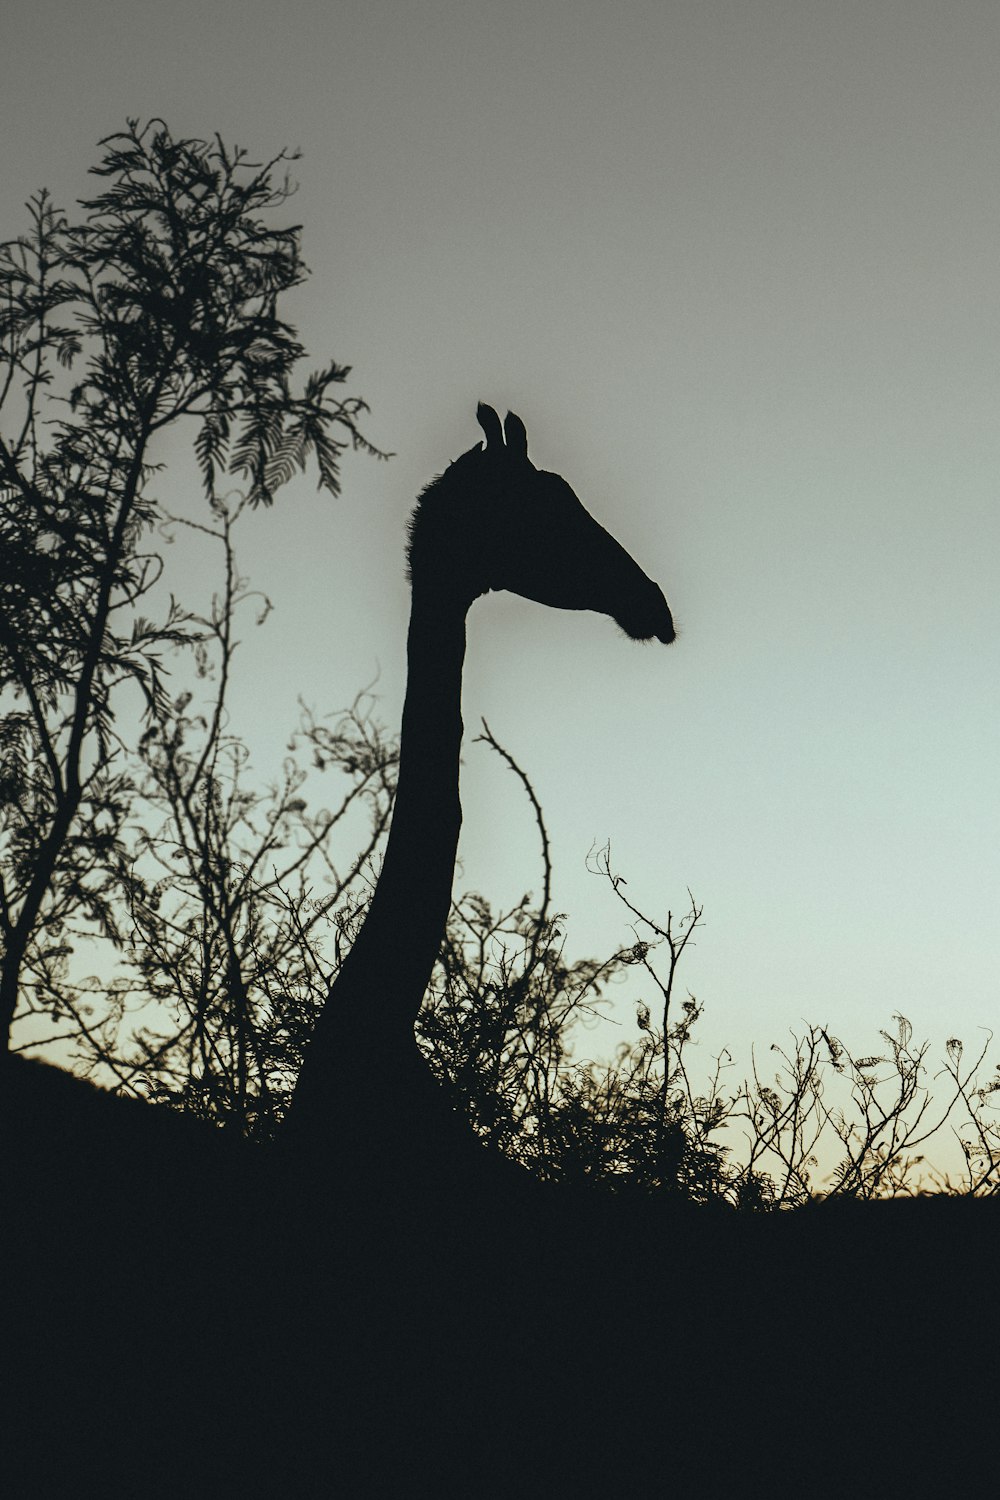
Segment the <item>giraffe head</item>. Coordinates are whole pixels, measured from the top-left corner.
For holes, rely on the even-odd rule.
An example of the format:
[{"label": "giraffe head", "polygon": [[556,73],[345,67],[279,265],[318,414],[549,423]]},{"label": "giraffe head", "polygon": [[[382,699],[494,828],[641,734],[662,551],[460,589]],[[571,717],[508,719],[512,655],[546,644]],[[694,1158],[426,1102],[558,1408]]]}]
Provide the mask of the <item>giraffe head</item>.
[{"label": "giraffe head", "polygon": [[487,440],[461,456],[421,496],[411,524],[408,560],[414,585],[426,573],[433,573],[435,587],[467,595],[467,602],[491,590],[506,590],[554,608],[596,611],[610,616],[631,639],[672,642],[675,634],[671,614],[661,589],[645,574],[620,544],[588,513],[564,478],[535,468],[528,457],[526,429],[520,418],[509,412],[503,425],[493,408],[480,404],[476,415]]}]

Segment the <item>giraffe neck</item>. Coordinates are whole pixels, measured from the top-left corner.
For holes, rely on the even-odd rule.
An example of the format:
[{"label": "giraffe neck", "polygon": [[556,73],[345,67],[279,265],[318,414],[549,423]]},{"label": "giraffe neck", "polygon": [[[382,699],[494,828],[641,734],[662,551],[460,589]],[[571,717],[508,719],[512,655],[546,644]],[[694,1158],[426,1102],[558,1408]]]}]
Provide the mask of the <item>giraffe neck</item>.
[{"label": "giraffe neck", "polygon": [[369,1149],[387,1115],[397,1114],[393,1129],[407,1128],[397,1113],[435,1086],[415,1046],[414,1025],[442,940],[449,909],[460,826],[459,769],[462,736],[461,697],[467,603],[447,600],[414,582],[408,640],[408,673],[402,723],[397,791],[383,865],[367,916],[324,1006],[308,1048],[289,1119],[293,1129],[355,1143],[360,1151]]},{"label": "giraffe neck", "polygon": [[[385,1044],[404,1039],[408,1052],[413,1046],[413,1028],[442,940],[449,910],[462,814],[459,792],[459,772],[462,737],[461,690],[466,641],[465,624],[466,606],[444,604],[414,589],[408,638],[408,674],[402,721],[397,791],[382,870],[363,931],[362,963],[383,963],[394,993],[381,999],[386,1008]],[[370,1036],[371,1017],[362,1020]]]}]

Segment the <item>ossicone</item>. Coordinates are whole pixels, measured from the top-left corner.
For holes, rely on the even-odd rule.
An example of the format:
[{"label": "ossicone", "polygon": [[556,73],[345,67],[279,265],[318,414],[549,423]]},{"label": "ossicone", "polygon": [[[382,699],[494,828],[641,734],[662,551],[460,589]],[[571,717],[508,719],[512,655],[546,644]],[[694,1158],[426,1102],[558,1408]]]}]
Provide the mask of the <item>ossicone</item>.
[{"label": "ossicone", "polygon": [[526,430],[524,423],[516,414],[508,412],[502,427],[498,414],[490,405],[480,402],[477,407],[477,419],[486,437],[485,451],[493,457],[499,459],[503,458],[521,463],[528,463]]},{"label": "ossicone", "polygon": [[504,425],[508,454],[513,458],[522,462],[528,462],[527,445],[527,435],[525,426],[521,419],[514,413],[508,411]]},{"label": "ossicone", "polygon": [[504,446],[503,433],[499,416],[494,409],[481,401],[477,406],[476,417],[486,437],[486,451],[495,457],[499,457]]}]

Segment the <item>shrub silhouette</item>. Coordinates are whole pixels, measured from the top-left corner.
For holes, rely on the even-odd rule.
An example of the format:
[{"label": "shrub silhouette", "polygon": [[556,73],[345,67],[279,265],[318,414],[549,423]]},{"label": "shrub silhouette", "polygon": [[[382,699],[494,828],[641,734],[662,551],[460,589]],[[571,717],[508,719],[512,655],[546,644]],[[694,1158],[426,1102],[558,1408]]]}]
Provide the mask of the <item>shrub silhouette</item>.
[{"label": "shrub silhouette", "polygon": [[245,480],[247,504],[270,504],[278,488],[314,457],[322,485],[336,495],[343,448],[367,445],[357,425],[365,403],[332,395],[350,372],[332,362],[295,395],[290,378],[304,351],[278,312],[279,299],[304,278],[296,228],[271,229],[262,217],[284,203],[292,189],[273,178],[285,155],[257,167],[219,141],[175,140],[162,121],[128,127],[102,142],[101,189],[72,223],[42,191],[29,203],[30,232],[0,246],[0,675],[4,687],[0,731],[0,858],[2,862],[0,1017],[5,1033],[24,1011],[61,1013],[60,985],[71,948],[66,931],[78,925],[120,943],[120,897],[131,864],[122,839],[136,785],[119,746],[116,708],[130,685],[152,713],[165,707],[162,654],[174,647],[199,648],[204,631],[173,598],[162,622],[141,612],[164,567],[149,538],[166,514],[152,487],[159,436],[182,421],[192,425],[208,515],[217,514],[229,474]]}]

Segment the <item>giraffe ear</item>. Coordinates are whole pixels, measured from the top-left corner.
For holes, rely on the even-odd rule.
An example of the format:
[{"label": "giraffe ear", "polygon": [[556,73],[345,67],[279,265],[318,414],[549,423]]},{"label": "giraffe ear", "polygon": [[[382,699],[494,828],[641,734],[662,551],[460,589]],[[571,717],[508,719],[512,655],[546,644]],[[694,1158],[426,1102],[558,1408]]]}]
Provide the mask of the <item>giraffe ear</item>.
[{"label": "giraffe ear", "polygon": [[499,417],[492,407],[480,402],[477,407],[477,419],[486,437],[486,450],[494,457],[500,457],[503,450],[503,434]]},{"label": "giraffe ear", "polygon": [[505,420],[504,427],[508,455],[515,461],[523,463],[528,462],[526,429],[523,422],[516,414],[508,412]]}]

